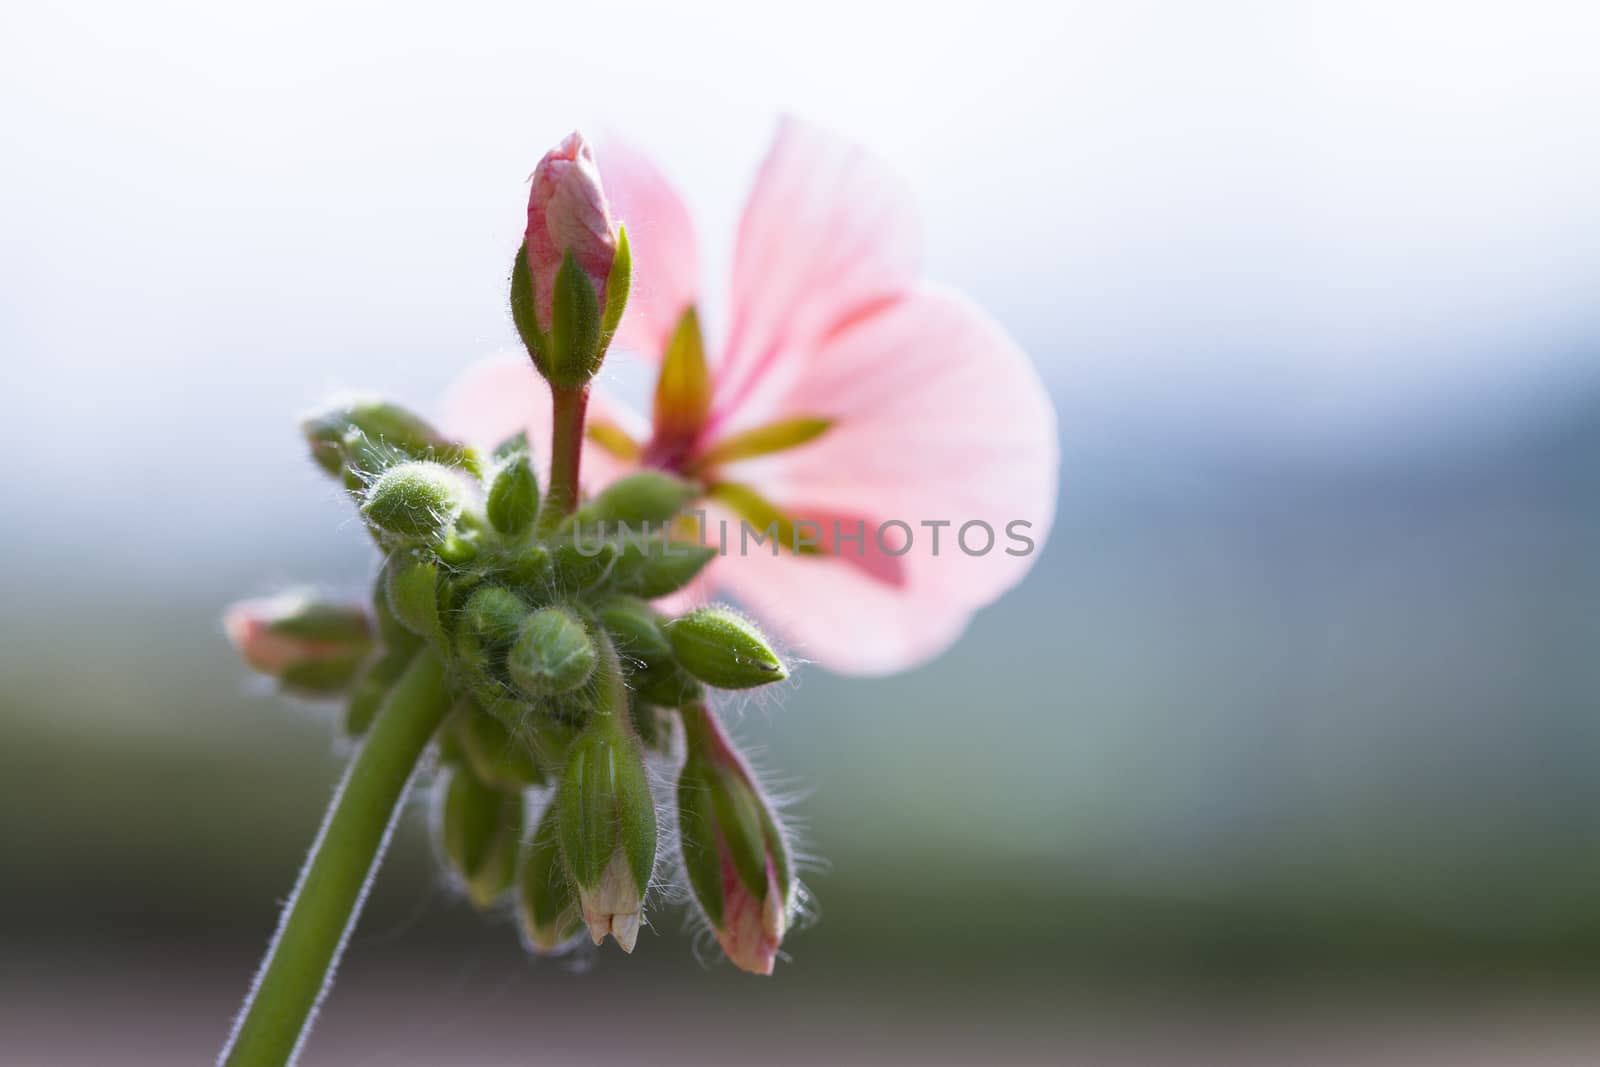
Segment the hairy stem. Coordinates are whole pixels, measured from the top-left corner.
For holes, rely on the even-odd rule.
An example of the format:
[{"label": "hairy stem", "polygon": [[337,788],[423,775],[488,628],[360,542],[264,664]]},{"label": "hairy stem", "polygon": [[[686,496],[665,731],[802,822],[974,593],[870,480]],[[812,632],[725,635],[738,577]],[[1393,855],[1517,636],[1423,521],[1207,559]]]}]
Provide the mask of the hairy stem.
[{"label": "hairy stem", "polygon": [[234,1029],[218,1060],[226,1067],[281,1067],[297,1057],[317,1008],[326,991],[395,824],[408,785],[428,743],[450,707],[443,666],[436,654],[426,650],[417,655],[390,693],[336,793]]},{"label": "hairy stem", "polygon": [[572,388],[551,386],[553,406],[550,483],[542,523],[546,529],[551,529],[563,518],[575,510],[578,502],[580,461],[585,429],[585,417],[588,398],[588,384]]}]

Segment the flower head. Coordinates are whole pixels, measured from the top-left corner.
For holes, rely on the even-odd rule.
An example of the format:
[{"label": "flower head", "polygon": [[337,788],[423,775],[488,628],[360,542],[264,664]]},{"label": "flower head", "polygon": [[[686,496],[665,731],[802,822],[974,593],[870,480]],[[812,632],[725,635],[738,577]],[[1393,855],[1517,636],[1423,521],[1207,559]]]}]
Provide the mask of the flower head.
[{"label": "flower head", "polygon": [[[802,123],[786,120],[757,178],[737,233],[728,329],[719,344],[703,332],[699,306],[698,251],[688,214],[673,189],[645,159],[624,145],[608,144],[598,160],[608,208],[628,223],[634,286],[616,333],[616,344],[661,366],[649,420],[595,391],[582,469],[594,488],[638,467],[667,471],[699,485],[709,530],[731,530],[723,555],[705,573],[704,586],[729,592],[803,654],[844,673],[886,673],[929,659],[956,639],[973,613],[1019,581],[1048,532],[1055,501],[1057,456],[1053,407],[1029,361],[998,323],[958,294],[917,279],[918,228],[904,187],[866,152]],[[463,435],[491,442],[527,427],[531,441],[546,439],[551,401],[525,364],[495,361],[470,370],[455,392],[449,426]]]}]

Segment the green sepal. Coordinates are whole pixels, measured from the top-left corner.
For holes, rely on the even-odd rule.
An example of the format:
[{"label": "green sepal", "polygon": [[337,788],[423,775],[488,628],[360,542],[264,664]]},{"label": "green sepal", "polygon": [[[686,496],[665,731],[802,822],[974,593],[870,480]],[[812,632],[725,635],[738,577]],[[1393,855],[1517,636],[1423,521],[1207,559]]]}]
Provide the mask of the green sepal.
[{"label": "green sepal", "polygon": [[713,786],[709,764],[691,757],[679,773],[676,793],[681,854],[688,879],[697,900],[714,927],[721,925],[723,912],[723,892],[721,858],[718,849],[714,818]]},{"label": "green sepal", "polygon": [[474,531],[464,535],[456,530],[451,530],[434,548],[434,552],[442,563],[455,568],[463,567],[475,560],[479,553],[478,537]]},{"label": "green sepal", "polygon": [[631,252],[625,226],[619,225],[615,253],[612,265],[605,284],[605,305],[603,311],[599,347],[602,358],[610,345],[624,313],[631,286]]},{"label": "green sepal", "polygon": [[507,459],[519,453],[532,454],[526,431],[518,431],[498,444],[493,451],[493,458],[498,461]]},{"label": "green sepal", "polygon": [[718,465],[780,452],[805,444],[821,436],[834,425],[835,420],[821,417],[795,416],[768,423],[721,439],[697,458],[695,465],[697,469],[708,469]]},{"label": "green sepal", "polygon": [[664,545],[658,538],[644,545],[630,539],[622,544],[611,574],[611,585],[618,592],[649,599],[660,597],[678,591],[690,583],[718,553],[716,547],[675,541]]},{"label": "green sepal", "polygon": [[524,451],[511,454],[501,461],[491,480],[485,506],[488,520],[498,532],[507,537],[518,537],[532,526],[540,506],[539,488],[529,455]]},{"label": "green sepal", "polygon": [[669,622],[664,629],[678,661],[688,672],[707,684],[721,689],[744,689],[784,680],[788,670],[753,623],[727,608],[704,607]]},{"label": "green sepal", "polygon": [[548,357],[542,370],[551,384],[559,388],[577,388],[588,382],[599,368],[603,353],[600,347],[601,322],[597,296],[592,283],[578,264],[574,252],[568,248],[553,282],[550,332],[547,350]]},{"label": "green sepal", "polygon": [[510,276],[510,306],[513,322],[535,366],[542,374],[546,374],[546,352],[549,344],[538,324],[535,299],[535,288],[527,260],[527,250],[525,241],[519,246]]},{"label": "green sepal", "polygon": [[384,568],[385,596],[389,611],[395,619],[415,636],[434,640],[440,633],[439,603],[440,595],[438,566],[431,560],[409,552],[398,552],[391,555]]},{"label": "green sepal", "polygon": [[577,936],[584,926],[578,898],[562,859],[556,805],[551,805],[541,819],[532,839],[524,851],[517,878],[518,916],[525,940],[534,952],[549,953]]},{"label": "green sepal", "polygon": [[529,698],[539,699],[571,692],[585,685],[595,672],[599,652],[583,621],[566,608],[548,607],[532,613],[521,621],[515,642],[506,658],[507,671],[513,683]]},{"label": "green sepal", "polygon": [[618,527],[625,524],[635,536],[649,536],[647,524],[659,531],[667,523],[678,515],[701,492],[698,484],[661,471],[646,470],[619,478],[599,494],[580,508],[576,514],[578,521],[586,525],[605,523],[609,534],[620,534]]},{"label": "green sepal", "polygon": [[385,649],[413,649],[420,644],[420,639],[394,612],[390,605],[388,589],[389,579],[389,563],[380,568],[375,582],[371,600],[378,641]]},{"label": "green sepal", "polygon": [[713,806],[719,829],[739,879],[758,900],[766,894],[766,863],[765,836],[762,830],[761,802],[738,768],[720,764],[711,769],[715,783],[712,790]]}]

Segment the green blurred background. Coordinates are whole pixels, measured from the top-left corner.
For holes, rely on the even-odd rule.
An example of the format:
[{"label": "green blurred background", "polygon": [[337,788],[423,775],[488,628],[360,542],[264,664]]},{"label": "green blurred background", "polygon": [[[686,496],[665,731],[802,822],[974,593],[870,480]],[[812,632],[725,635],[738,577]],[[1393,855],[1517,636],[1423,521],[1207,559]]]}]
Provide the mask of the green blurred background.
[{"label": "green blurred background", "polygon": [[520,233],[520,178],[573,122],[607,122],[659,153],[702,209],[714,264],[773,114],[794,108],[872,143],[910,177],[927,220],[929,271],[989,305],[1036,358],[1062,413],[1061,511],[1032,575],[935,664],[888,680],[844,680],[810,667],[777,699],[736,704],[736,732],[789,789],[819,866],[805,878],[821,908],[770,982],[700,959],[671,911],[629,960],[610,950],[574,964],[526,959],[508,920],[484,922],[445,890],[416,813],[405,819],[304,1062],[315,1064],[573,1062],[1594,1063],[1600,1051],[1600,741],[1600,334],[1591,285],[1600,274],[1599,145],[1581,106],[1600,91],[1583,43],[1596,40],[1592,11],[1417,3],[1382,5],[1066,5],[1060,12],[935,4],[917,18],[859,3],[770,18],[731,7],[452,11],[364,6],[15,8],[0,17],[0,114],[15,133],[3,182],[0,329],[8,386],[0,636],[0,1063],[203,1063],[220,1043],[342,764],[328,717],[256,686],[226,647],[217,617],[227,600],[303,579],[358,594],[374,563],[344,504],[302,456],[293,417],[331,385],[373,385],[427,410],[465,362],[510,342],[502,275]]}]

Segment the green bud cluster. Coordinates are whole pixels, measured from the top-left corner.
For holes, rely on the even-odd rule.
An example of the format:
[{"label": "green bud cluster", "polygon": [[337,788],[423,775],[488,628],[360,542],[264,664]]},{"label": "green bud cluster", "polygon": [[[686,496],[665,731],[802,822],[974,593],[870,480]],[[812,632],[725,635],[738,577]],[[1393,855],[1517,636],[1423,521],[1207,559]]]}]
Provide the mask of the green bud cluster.
[{"label": "green bud cluster", "polygon": [[[745,689],[783,680],[788,668],[753,623],[729,609],[713,606],[672,618],[650,603],[691,583],[715,553],[682,535],[694,525],[684,513],[703,490],[695,483],[653,470],[622,478],[568,515],[548,513],[526,440],[509,439],[487,460],[395,405],[364,401],[339,406],[304,423],[314,461],[346,487],[384,556],[370,607],[371,632],[334,690],[346,697],[344,729],[353,739],[363,734],[409,664],[424,648],[444,662],[454,708],[437,739],[434,826],[438,851],[460,889],[480,909],[512,897],[526,945],[542,953],[567,946],[586,927],[597,942],[608,933],[630,951],[640,928],[642,903],[658,864],[658,808],[673,804],[697,828],[749,811],[751,787],[702,752],[707,689]],[[786,895],[791,876],[771,814],[762,808],[749,833],[716,832],[739,848],[781,855]],[[675,760],[687,745],[687,770],[677,789],[656,796],[646,761]],[[715,858],[688,845],[693,894],[715,923],[708,892]],[[585,343],[579,332],[544,339],[557,366],[569,355],[558,346]],[[754,883],[757,858],[741,857],[737,870]],[[708,796],[721,814],[706,815]]]}]

